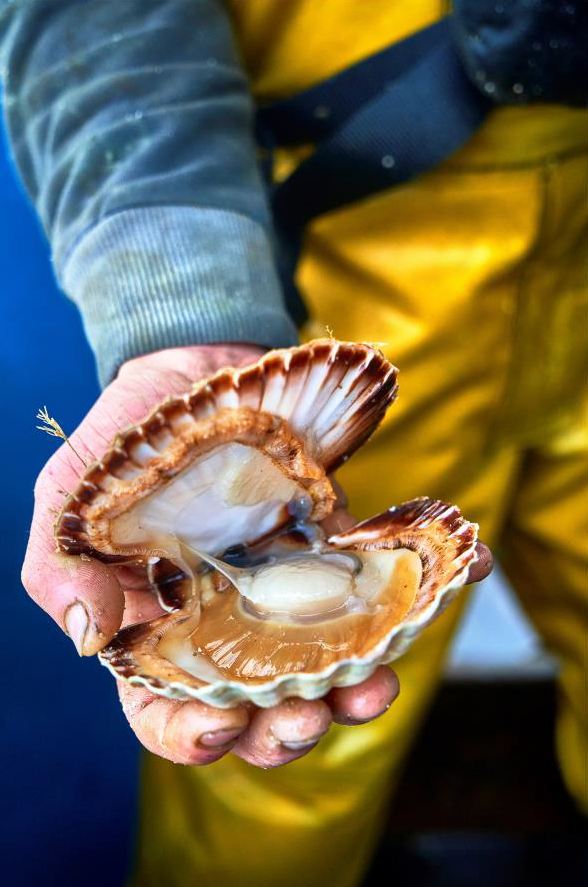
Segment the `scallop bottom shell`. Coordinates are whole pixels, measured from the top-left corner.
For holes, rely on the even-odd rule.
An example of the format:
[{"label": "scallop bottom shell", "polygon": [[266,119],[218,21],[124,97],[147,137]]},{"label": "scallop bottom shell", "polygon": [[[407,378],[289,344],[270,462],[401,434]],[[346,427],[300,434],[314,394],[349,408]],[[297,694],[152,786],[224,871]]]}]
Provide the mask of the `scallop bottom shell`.
[{"label": "scallop bottom shell", "polygon": [[179,614],[122,630],[100,656],[101,661],[117,677],[126,679],[129,683],[143,686],[155,693],[173,699],[195,699],[220,708],[229,708],[247,700],[260,707],[269,707],[292,695],[310,700],[324,696],[330,688],[354,685],[368,678],[379,664],[391,662],[405,652],[412,641],[447,605],[466,582],[468,571],[476,559],[477,526],[463,519],[457,507],[438,500],[419,498],[396,507],[328,540],[329,546],[346,550],[367,551],[405,548],[418,552],[423,566],[422,581],[407,612],[370,650],[368,656],[350,656],[334,662],[319,673],[303,672],[285,674],[257,683],[223,680],[206,683],[163,658],[157,649],[164,628],[172,617],[179,623],[190,616]]}]

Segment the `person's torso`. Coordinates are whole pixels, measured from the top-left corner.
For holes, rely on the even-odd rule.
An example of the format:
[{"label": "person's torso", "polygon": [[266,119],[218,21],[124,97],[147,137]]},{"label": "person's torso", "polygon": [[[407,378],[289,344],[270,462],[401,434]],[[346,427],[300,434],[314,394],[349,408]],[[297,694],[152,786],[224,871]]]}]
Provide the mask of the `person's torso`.
[{"label": "person's torso", "polygon": [[[232,17],[239,45],[255,99],[260,102],[291,96],[427,26],[448,13],[451,7],[449,0],[417,0],[407,3],[400,0],[323,0],[319,3],[313,0],[225,0]],[[585,112],[552,105],[535,105],[500,108],[492,114],[460,155],[467,151],[467,161],[507,163],[534,162],[542,158],[581,148],[588,142]]]}]

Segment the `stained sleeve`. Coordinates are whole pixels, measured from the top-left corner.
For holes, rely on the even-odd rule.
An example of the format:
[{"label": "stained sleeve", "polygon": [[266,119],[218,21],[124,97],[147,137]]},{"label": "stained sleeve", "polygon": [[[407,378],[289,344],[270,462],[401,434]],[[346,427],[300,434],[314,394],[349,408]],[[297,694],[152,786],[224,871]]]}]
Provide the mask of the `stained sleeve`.
[{"label": "stained sleeve", "polygon": [[0,0],[0,61],[5,125],[12,157],[49,240],[56,277],[63,290],[79,306],[103,384],[111,380],[124,360],[165,347],[214,342],[247,342],[269,347],[295,343],[297,332],[284,307],[273,256],[271,222],[265,189],[259,174],[252,132],[252,102],[222,0]]}]

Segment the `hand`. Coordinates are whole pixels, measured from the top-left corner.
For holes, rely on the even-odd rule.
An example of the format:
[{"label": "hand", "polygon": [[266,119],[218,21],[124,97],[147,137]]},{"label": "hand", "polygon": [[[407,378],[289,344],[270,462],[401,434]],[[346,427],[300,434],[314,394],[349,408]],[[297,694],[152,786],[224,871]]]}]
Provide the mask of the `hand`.
[{"label": "hand", "polygon": [[[146,748],[174,762],[197,765],[211,763],[231,750],[250,763],[264,768],[284,764],[307,753],[328,730],[332,721],[349,725],[367,722],[385,712],[399,693],[398,679],[390,669],[381,665],[369,679],[356,687],[332,690],[323,700],[307,701],[293,698],[265,711],[246,704],[230,710],[215,709],[197,701],[179,702],[155,696],[148,691],[119,682],[119,696],[131,727]],[[108,643],[121,626],[137,621],[139,611],[143,619],[155,618],[161,611],[150,592],[133,587],[133,572],[127,568],[112,568],[93,560],[85,560],[56,553],[52,527],[66,492],[76,487],[82,467],[66,443],[50,459],[39,476],[35,489],[35,508],[22,575],[23,584],[31,596],[72,639],[80,655],[93,655]],[[142,420],[148,411],[168,395],[184,393],[193,382],[226,365],[241,366],[259,359],[262,349],[245,345],[211,345],[169,349],[127,361],[70,439],[75,449],[87,463],[102,455],[118,430]],[[343,530],[354,522],[340,506],[329,519],[329,531]],[[478,561],[470,580],[475,582],[490,571]]]}]

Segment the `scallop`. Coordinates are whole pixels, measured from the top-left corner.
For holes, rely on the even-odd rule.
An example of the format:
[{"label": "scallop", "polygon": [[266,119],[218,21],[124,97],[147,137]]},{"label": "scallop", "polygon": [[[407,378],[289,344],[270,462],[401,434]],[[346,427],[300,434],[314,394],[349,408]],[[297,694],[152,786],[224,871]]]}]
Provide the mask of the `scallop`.
[{"label": "scallop", "polygon": [[340,534],[327,536],[320,524],[333,510],[336,496],[328,476],[371,436],[397,394],[397,371],[381,352],[369,345],[328,339],[269,353],[248,368],[223,369],[182,396],[166,400],[141,423],[119,434],[102,460],[90,466],[66,502],[54,528],[58,549],[73,556],[88,555],[108,562],[145,564],[149,586],[166,612],[160,618],[123,629],[98,656],[116,676],[170,698],[196,698],[221,708],[247,700],[265,708],[289,696],[317,699],[334,686],[352,685],[366,679],[378,665],[396,658],[466,582],[468,570],[476,558],[477,526],[463,519],[457,506],[423,497],[393,508]]}]

